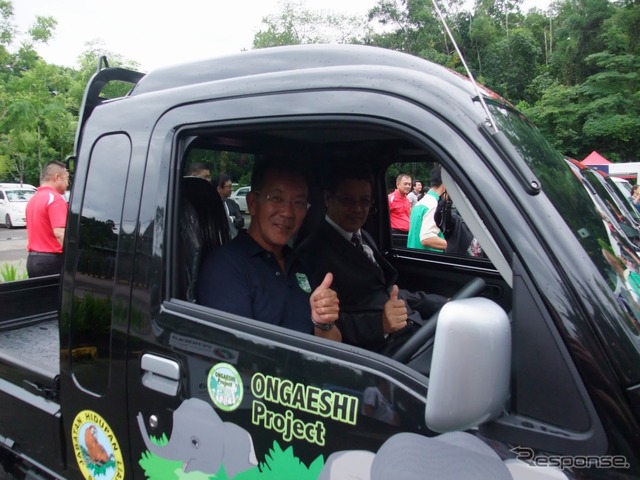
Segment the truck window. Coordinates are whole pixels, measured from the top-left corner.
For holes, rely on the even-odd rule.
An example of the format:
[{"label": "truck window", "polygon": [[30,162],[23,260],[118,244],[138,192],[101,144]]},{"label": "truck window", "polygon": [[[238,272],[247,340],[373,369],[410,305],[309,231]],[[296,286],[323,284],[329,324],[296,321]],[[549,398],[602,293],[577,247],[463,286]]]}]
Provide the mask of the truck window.
[{"label": "truck window", "polygon": [[[447,191],[446,184],[442,178],[442,168],[437,162],[406,162],[392,164],[387,168],[386,175],[390,229],[393,246],[399,248],[407,248],[434,254],[468,257],[478,260],[488,260],[480,242],[473,234],[456,207]],[[406,193],[405,188],[410,180],[411,190]],[[431,185],[434,180],[437,184]]]},{"label": "truck window", "polygon": [[[127,308],[114,299],[117,266],[119,245],[126,236],[121,229],[131,147],[127,136],[118,134],[103,137],[94,146],[84,191],[82,207],[79,220],[81,233],[77,241],[78,254],[73,273],[74,285],[71,313],[73,324],[70,330],[70,360],[75,377],[82,386],[93,392],[104,393],[108,390],[110,377],[109,373],[111,353],[111,327],[114,319],[126,314]],[[124,252],[127,248],[119,248]]]},{"label": "truck window", "polygon": [[[518,413],[558,427],[582,431],[587,423],[585,411],[572,407],[580,397],[575,380],[561,358],[564,346],[556,344],[548,312],[534,290],[521,281],[526,274],[510,255],[511,251],[498,230],[504,227],[489,208],[490,204],[467,178],[463,169],[433,147],[428,138],[407,136],[406,132],[355,122],[331,123],[300,122],[256,124],[250,127],[206,130],[200,124],[198,132],[183,132],[178,150],[185,153],[175,161],[176,178],[183,179],[190,163],[206,161],[212,174],[223,168],[243,172],[232,179],[241,185],[251,172],[251,165],[274,151],[304,152],[301,160],[312,174],[309,192],[309,210],[293,244],[297,245],[316,231],[326,214],[323,187],[330,166],[348,164],[355,156],[366,158],[373,175],[374,183],[369,215],[363,227],[377,244],[381,254],[397,272],[397,284],[400,288],[451,297],[470,280],[480,276],[487,284],[481,295],[492,300],[508,313],[516,328],[516,337],[533,336],[535,341],[527,340],[528,350],[518,349],[513,353],[530,381],[517,383],[513,393],[519,398]],[[452,193],[453,208],[458,209],[487,257],[431,252],[407,248],[390,230],[389,197],[399,173],[408,172],[425,181],[428,190],[432,170],[438,166],[442,168]],[[220,310],[200,307],[191,311],[202,321],[231,327],[234,331],[256,332],[255,328],[285,344],[295,345],[301,335]],[[181,272],[195,258],[196,269],[204,256],[187,259],[182,250],[181,215],[179,207],[175,213],[174,253],[168,271],[172,272],[175,298],[193,303]],[[549,383],[559,378],[567,387],[543,402],[524,400],[538,397],[522,393],[523,388],[555,393]],[[428,352],[404,362],[419,374],[428,376],[430,365]],[[542,370],[530,349],[543,349],[549,353]],[[181,180],[175,183],[177,204],[188,196]],[[400,423],[405,424],[410,419],[401,413]],[[393,355],[383,349],[374,352],[384,355]],[[484,204],[475,204],[476,199],[483,199]],[[191,279],[197,279],[197,273],[191,272]]]}]

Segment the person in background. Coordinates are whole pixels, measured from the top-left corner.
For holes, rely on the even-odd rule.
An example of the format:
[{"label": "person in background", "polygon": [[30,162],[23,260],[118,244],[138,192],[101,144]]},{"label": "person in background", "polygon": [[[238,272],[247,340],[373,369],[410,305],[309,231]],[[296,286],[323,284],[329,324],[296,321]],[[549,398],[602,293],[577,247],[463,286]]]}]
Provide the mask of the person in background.
[{"label": "person in background", "polygon": [[421,180],[414,180],[412,185],[412,191],[408,195],[408,199],[410,200],[412,209],[424,196],[423,187]]},{"label": "person in background", "polygon": [[631,189],[631,195],[629,198],[630,200],[639,212],[640,212],[640,185],[633,185]]},{"label": "person in background", "polygon": [[440,198],[434,217],[434,221],[443,234],[447,244],[445,254],[464,255],[476,257],[485,257],[482,248],[477,240],[460,215],[453,209],[453,203],[449,197],[448,193],[444,192]]},{"label": "person in background", "polygon": [[411,206],[411,202],[407,196],[411,190],[411,176],[402,172],[396,179],[396,190],[388,195],[391,229],[392,233],[408,234]]},{"label": "person in background", "polygon": [[245,223],[240,207],[234,200],[230,198],[232,191],[232,181],[230,176],[222,172],[218,177],[216,182],[217,190],[223,201],[230,228],[231,238],[235,238],[237,235],[239,230],[243,228]]},{"label": "person in background", "polygon": [[312,234],[303,241],[296,250],[301,260],[307,264],[317,279],[330,272],[334,275],[332,286],[341,301],[338,323],[344,343],[379,352],[397,345],[400,338],[405,338],[413,332],[415,324],[421,324],[447,302],[447,297],[418,291],[412,292],[399,288],[396,284],[398,273],[380,252],[371,236],[363,228],[370,212],[373,190],[373,178],[363,160],[336,167],[326,180],[323,193],[327,214]]},{"label": "person in background", "polygon": [[431,186],[429,190],[425,195],[411,211],[409,233],[407,239],[407,248],[427,250],[438,252],[444,252],[447,247],[447,242],[435,221],[435,213],[441,196],[445,193],[446,189],[442,181],[441,169],[441,165],[436,165],[431,172]]},{"label": "person in background", "polygon": [[57,274],[61,273],[63,262],[62,256],[68,207],[67,201],[64,196],[69,184],[69,174],[64,163],[53,161],[47,164],[42,173],[39,187],[26,206],[26,221],[28,258],[26,267],[29,278]]},{"label": "person in background", "polygon": [[205,164],[198,162],[193,163],[189,166],[185,176],[194,176],[203,178],[207,180],[211,181],[212,177],[211,176],[210,170]]},{"label": "person in background", "polygon": [[339,315],[339,301],[335,291],[331,289],[333,274],[326,274],[319,285],[287,244],[300,229],[308,210],[308,183],[306,175],[299,168],[296,163],[282,159],[265,160],[256,166],[252,175],[251,190],[246,197],[251,220],[248,230],[241,230],[232,241],[212,251],[205,260],[202,266],[197,286],[197,302],[202,305],[276,325],[338,341],[342,339],[340,331],[334,325]]}]

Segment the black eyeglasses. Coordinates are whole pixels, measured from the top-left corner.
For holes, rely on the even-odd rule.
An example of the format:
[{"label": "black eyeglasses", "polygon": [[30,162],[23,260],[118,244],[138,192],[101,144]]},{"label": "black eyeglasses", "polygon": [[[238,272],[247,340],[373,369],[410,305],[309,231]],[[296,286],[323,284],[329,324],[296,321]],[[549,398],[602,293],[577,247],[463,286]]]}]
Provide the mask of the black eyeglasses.
[{"label": "black eyeglasses", "polygon": [[372,202],[371,198],[365,197],[357,199],[350,197],[344,197],[333,195],[333,196],[338,202],[341,206],[348,208],[355,208],[360,207],[358,208],[366,209],[371,207]]},{"label": "black eyeglasses", "polygon": [[[306,200],[298,199],[291,200],[287,200],[279,194],[268,194],[264,197],[270,204],[279,209],[283,208],[289,203],[293,209],[298,212],[305,212],[309,209],[310,205]],[[254,192],[258,195],[260,195],[260,191]]]}]

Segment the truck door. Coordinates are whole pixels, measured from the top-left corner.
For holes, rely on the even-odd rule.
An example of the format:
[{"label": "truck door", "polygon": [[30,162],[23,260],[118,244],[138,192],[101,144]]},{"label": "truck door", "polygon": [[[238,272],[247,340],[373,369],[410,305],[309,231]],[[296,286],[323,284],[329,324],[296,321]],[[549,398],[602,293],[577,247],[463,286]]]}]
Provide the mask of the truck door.
[{"label": "truck door", "polygon": [[73,478],[97,477],[101,474],[123,479],[130,468],[125,452],[129,451],[126,388],[126,351],[134,247],[139,199],[144,170],[130,168],[131,142],[128,136],[118,132],[99,137],[89,149],[91,155],[83,158],[84,166],[76,172],[73,199],[69,215],[61,316],[61,401],[65,431],[69,440],[67,463]]},{"label": "truck door", "polygon": [[[515,286],[513,269],[523,270],[506,255],[513,251],[494,215],[496,204],[482,191],[509,197],[467,138],[421,106],[387,95],[364,91],[319,90],[251,96],[244,94],[217,100],[207,98],[171,109],[156,123],[149,144],[133,271],[127,368],[127,420],[130,427],[130,464],[136,478],[158,471],[198,472],[230,478],[241,472],[273,472],[277,478],[319,478],[332,468],[348,473],[346,465],[371,466],[384,445],[405,433],[424,438],[436,435],[424,423],[429,371],[428,355],[411,367],[379,354],[295,332],[196,304],[189,293],[197,276],[197,264],[205,246],[210,250],[228,241],[224,222],[216,221],[220,206],[211,190],[193,197],[184,178],[189,163],[204,158],[212,171],[229,171],[285,146],[303,151],[310,167],[320,174],[328,158],[349,159],[350,148],[367,146],[375,153],[370,160],[377,179],[374,215],[368,226],[391,260],[400,265],[414,263],[404,269],[418,278],[420,269],[428,269],[435,259],[403,251],[401,260],[394,259],[387,217],[385,175],[394,151],[441,163],[485,222],[494,262],[503,266],[463,270],[460,263],[448,262],[439,275],[446,276],[449,285],[463,285],[468,277],[486,275],[508,291],[497,296],[504,311],[511,311],[510,287]],[[580,411],[564,428],[582,429],[590,412]],[[320,185],[311,186],[310,204],[321,205]],[[522,224],[515,209],[504,208],[504,220]],[[324,213],[309,209],[307,232]],[[197,197],[211,209],[199,212]],[[575,380],[570,372],[562,372],[569,385]],[[568,387],[571,399],[580,394]],[[559,345],[554,360],[565,351]],[[568,399],[554,399],[566,406]],[[548,334],[543,341],[555,341]]]}]

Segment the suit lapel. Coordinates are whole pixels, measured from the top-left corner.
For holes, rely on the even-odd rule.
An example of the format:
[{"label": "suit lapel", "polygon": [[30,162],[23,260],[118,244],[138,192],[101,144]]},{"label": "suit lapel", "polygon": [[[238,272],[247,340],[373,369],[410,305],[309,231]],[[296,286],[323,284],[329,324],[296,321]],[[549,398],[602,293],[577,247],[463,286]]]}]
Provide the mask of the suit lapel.
[{"label": "suit lapel", "polygon": [[388,280],[389,285],[396,283],[397,277],[397,272],[393,266],[387,261],[379,250],[372,236],[365,230],[361,230],[362,234],[363,240],[372,249],[375,258],[379,266],[385,274],[384,278]]},{"label": "suit lapel", "polygon": [[379,253],[373,244],[369,241],[363,239],[373,250],[376,261],[380,262],[380,260],[385,263],[379,263],[380,267],[374,264],[369,258],[366,253],[355,248],[353,244],[338,232],[325,220],[322,221],[320,232],[322,235],[326,236],[330,244],[340,258],[344,259],[345,265],[352,265],[353,270],[358,271],[366,270],[376,275],[380,282],[386,285],[385,276],[383,270],[389,264]]}]

